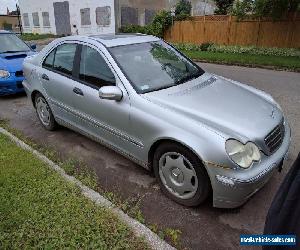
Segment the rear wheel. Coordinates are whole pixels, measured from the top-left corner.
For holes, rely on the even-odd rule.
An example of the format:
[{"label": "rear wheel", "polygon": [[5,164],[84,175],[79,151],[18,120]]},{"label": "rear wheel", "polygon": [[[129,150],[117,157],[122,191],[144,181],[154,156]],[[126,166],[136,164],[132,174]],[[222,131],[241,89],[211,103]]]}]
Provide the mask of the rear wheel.
[{"label": "rear wheel", "polygon": [[51,131],[57,128],[57,124],[55,120],[50,107],[46,100],[42,95],[38,93],[35,97],[35,106],[38,118],[42,124],[46,129]]},{"label": "rear wheel", "polygon": [[196,155],[188,149],[178,144],[169,142],[171,143],[164,143],[158,147],[154,155],[153,164],[155,175],[164,193],[173,200],[180,204],[187,206],[196,206],[205,201],[208,196],[211,189],[208,175],[202,163]]}]

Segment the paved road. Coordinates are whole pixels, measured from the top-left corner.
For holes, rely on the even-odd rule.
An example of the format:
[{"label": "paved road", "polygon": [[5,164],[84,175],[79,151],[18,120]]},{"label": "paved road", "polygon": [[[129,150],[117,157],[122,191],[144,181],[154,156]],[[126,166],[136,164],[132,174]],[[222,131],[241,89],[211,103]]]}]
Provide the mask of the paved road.
[{"label": "paved road", "polygon": [[265,216],[273,196],[300,148],[300,129],[298,125],[300,121],[300,74],[288,72],[283,72],[252,68],[253,69],[233,66],[225,66],[209,64],[200,64],[205,70],[244,82],[271,93],[282,106],[291,124],[293,131],[293,136],[290,157],[285,166],[284,173],[276,173],[269,183],[245,205],[239,209],[231,210],[216,209],[211,207],[211,199],[203,205],[193,209],[179,206],[162,195],[154,179],[144,170],[135,164],[112,151],[86,138],[67,129],[62,128],[55,132],[49,132],[44,130],[39,123],[33,110],[24,95],[0,98],[0,117],[9,119],[12,126],[20,130],[27,136],[38,143],[47,145],[59,151],[63,159],[76,158],[81,160],[97,173],[99,186],[106,191],[112,191],[119,194],[123,199],[128,199],[141,196],[141,208],[147,223],[156,224],[163,228],[167,227],[182,230],[182,247],[189,249],[239,249],[239,234],[244,233],[261,233],[263,228]]}]

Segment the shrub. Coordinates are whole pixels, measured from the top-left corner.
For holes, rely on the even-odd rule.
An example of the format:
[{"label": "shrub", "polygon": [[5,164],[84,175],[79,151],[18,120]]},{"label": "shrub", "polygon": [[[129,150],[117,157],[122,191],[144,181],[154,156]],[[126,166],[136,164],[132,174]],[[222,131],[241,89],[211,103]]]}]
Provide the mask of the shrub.
[{"label": "shrub", "polygon": [[209,42],[208,42],[206,43],[202,43],[199,47],[201,51],[206,51],[214,44]]},{"label": "shrub", "polygon": [[227,15],[232,7],[232,6],[234,2],[234,0],[215,0],[216,7],[215,14],[220,15]]},{"label": "shrub", "polygon": [[146,28],[146,27],[141,26],[137,25],[126,25],[128,26],[124,26],[120,28],[120,32],[125,33],[147,33],[145,32]]},{"label": "shrub", "polygon": [[208,48],[208,51],[214,52],[233,53],[241,54],[245,53],[255,55],[263,55],[284,56],[291,56],[300,57],[300,49],[288,48],[267,48],[251,46],[241,46],[237,45],[233,46],[217,45],[213,45]]},{"label": "shrub", "polygon": [[174,44],[176,48],[180,50],[191,51],[206,51],[210,48],[209,47],[213,46],[213,43],[204,43],[200,45],[185,43],[181,43],[179,44]]},{"label": "shrub", "polygon": [[129,25],[122,27],[121,26],[120,32],[127,33],[140,33],[152,35],[163,38],[164,33],[172,24],[172,17],[170,12],[163,10],[156,14],[151,24],[145,26],[133,25]]},{"label": "shrub", "polygon": [[[121,27],[119,31],[125,33],[140,33],[152,35],[162,38],[163,38],[165,32],[172,24],[172,16],[170,11],[168,11],[162,10],[156,14],[151,24],[145,26],[135,25],[129,25]],[[191,12],[191,3],[185,0],[181,0],[178,4],[177,3],[175,20],[180,21],[185,20],[191,18],[190,12]],[[189,6],[182,6],[186,4]]]},{"label": "shrub", "polygon": [[190,1],[184,0],[180,0],[176,5],[176,7],[175,12],[176,16],[189,16],[191,15],[192,5]]},{"label": "shrub", "polygon": [[151,26],[147,28],[151,30],[149,31],[153,33],[151,34],[162,38],[164,34],[164,33],[172,24],[172,19],[171,12],[163,10],[164,11],[161,11],[157,14],[155,16],[152,22],[149,26]]},{"label": "shrub", "polygon": [[191,51],[204,51],[217,52],[226,53],[241,54],[264,55],[281,56],[285,56],[300,57],[300,49],[294,48],[267,48],[251,46],[244,46],[234,45],[230,46],[224,45],[218,45],[211,43],[204,43],[200,45],[184,43],[180,43],[178,44],[174,44],[175,47],[180,50]]}]

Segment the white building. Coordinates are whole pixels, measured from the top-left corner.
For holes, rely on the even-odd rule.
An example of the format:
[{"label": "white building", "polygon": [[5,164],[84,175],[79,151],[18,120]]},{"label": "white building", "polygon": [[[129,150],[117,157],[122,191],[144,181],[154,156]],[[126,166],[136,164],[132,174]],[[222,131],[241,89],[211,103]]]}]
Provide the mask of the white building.
[{"label": "white building", "polygon": [[25,33],[50,33],[58,35],[83,34],[88,34],[103,33],[101,34],[115,33],[115,21],[114,0],[67,0],[19,0],[19,4],[22,18],[23,29]]}]

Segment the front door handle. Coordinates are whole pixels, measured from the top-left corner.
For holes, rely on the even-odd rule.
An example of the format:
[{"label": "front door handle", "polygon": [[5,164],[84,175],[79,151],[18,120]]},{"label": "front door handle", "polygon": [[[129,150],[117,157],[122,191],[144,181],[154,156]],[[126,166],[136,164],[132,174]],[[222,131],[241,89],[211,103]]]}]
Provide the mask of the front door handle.
[{"label": "front door handle", "polygon": [[84,96],[84,95],[81,89],[80,89],[76,87],[73,89],[73,92],[77,95]]},{"label": "front door handle", "polygon": [[43,79],[47,81],[49,81],[49,77],[45,74],[43,74],[42,76],[42,80]]}]

